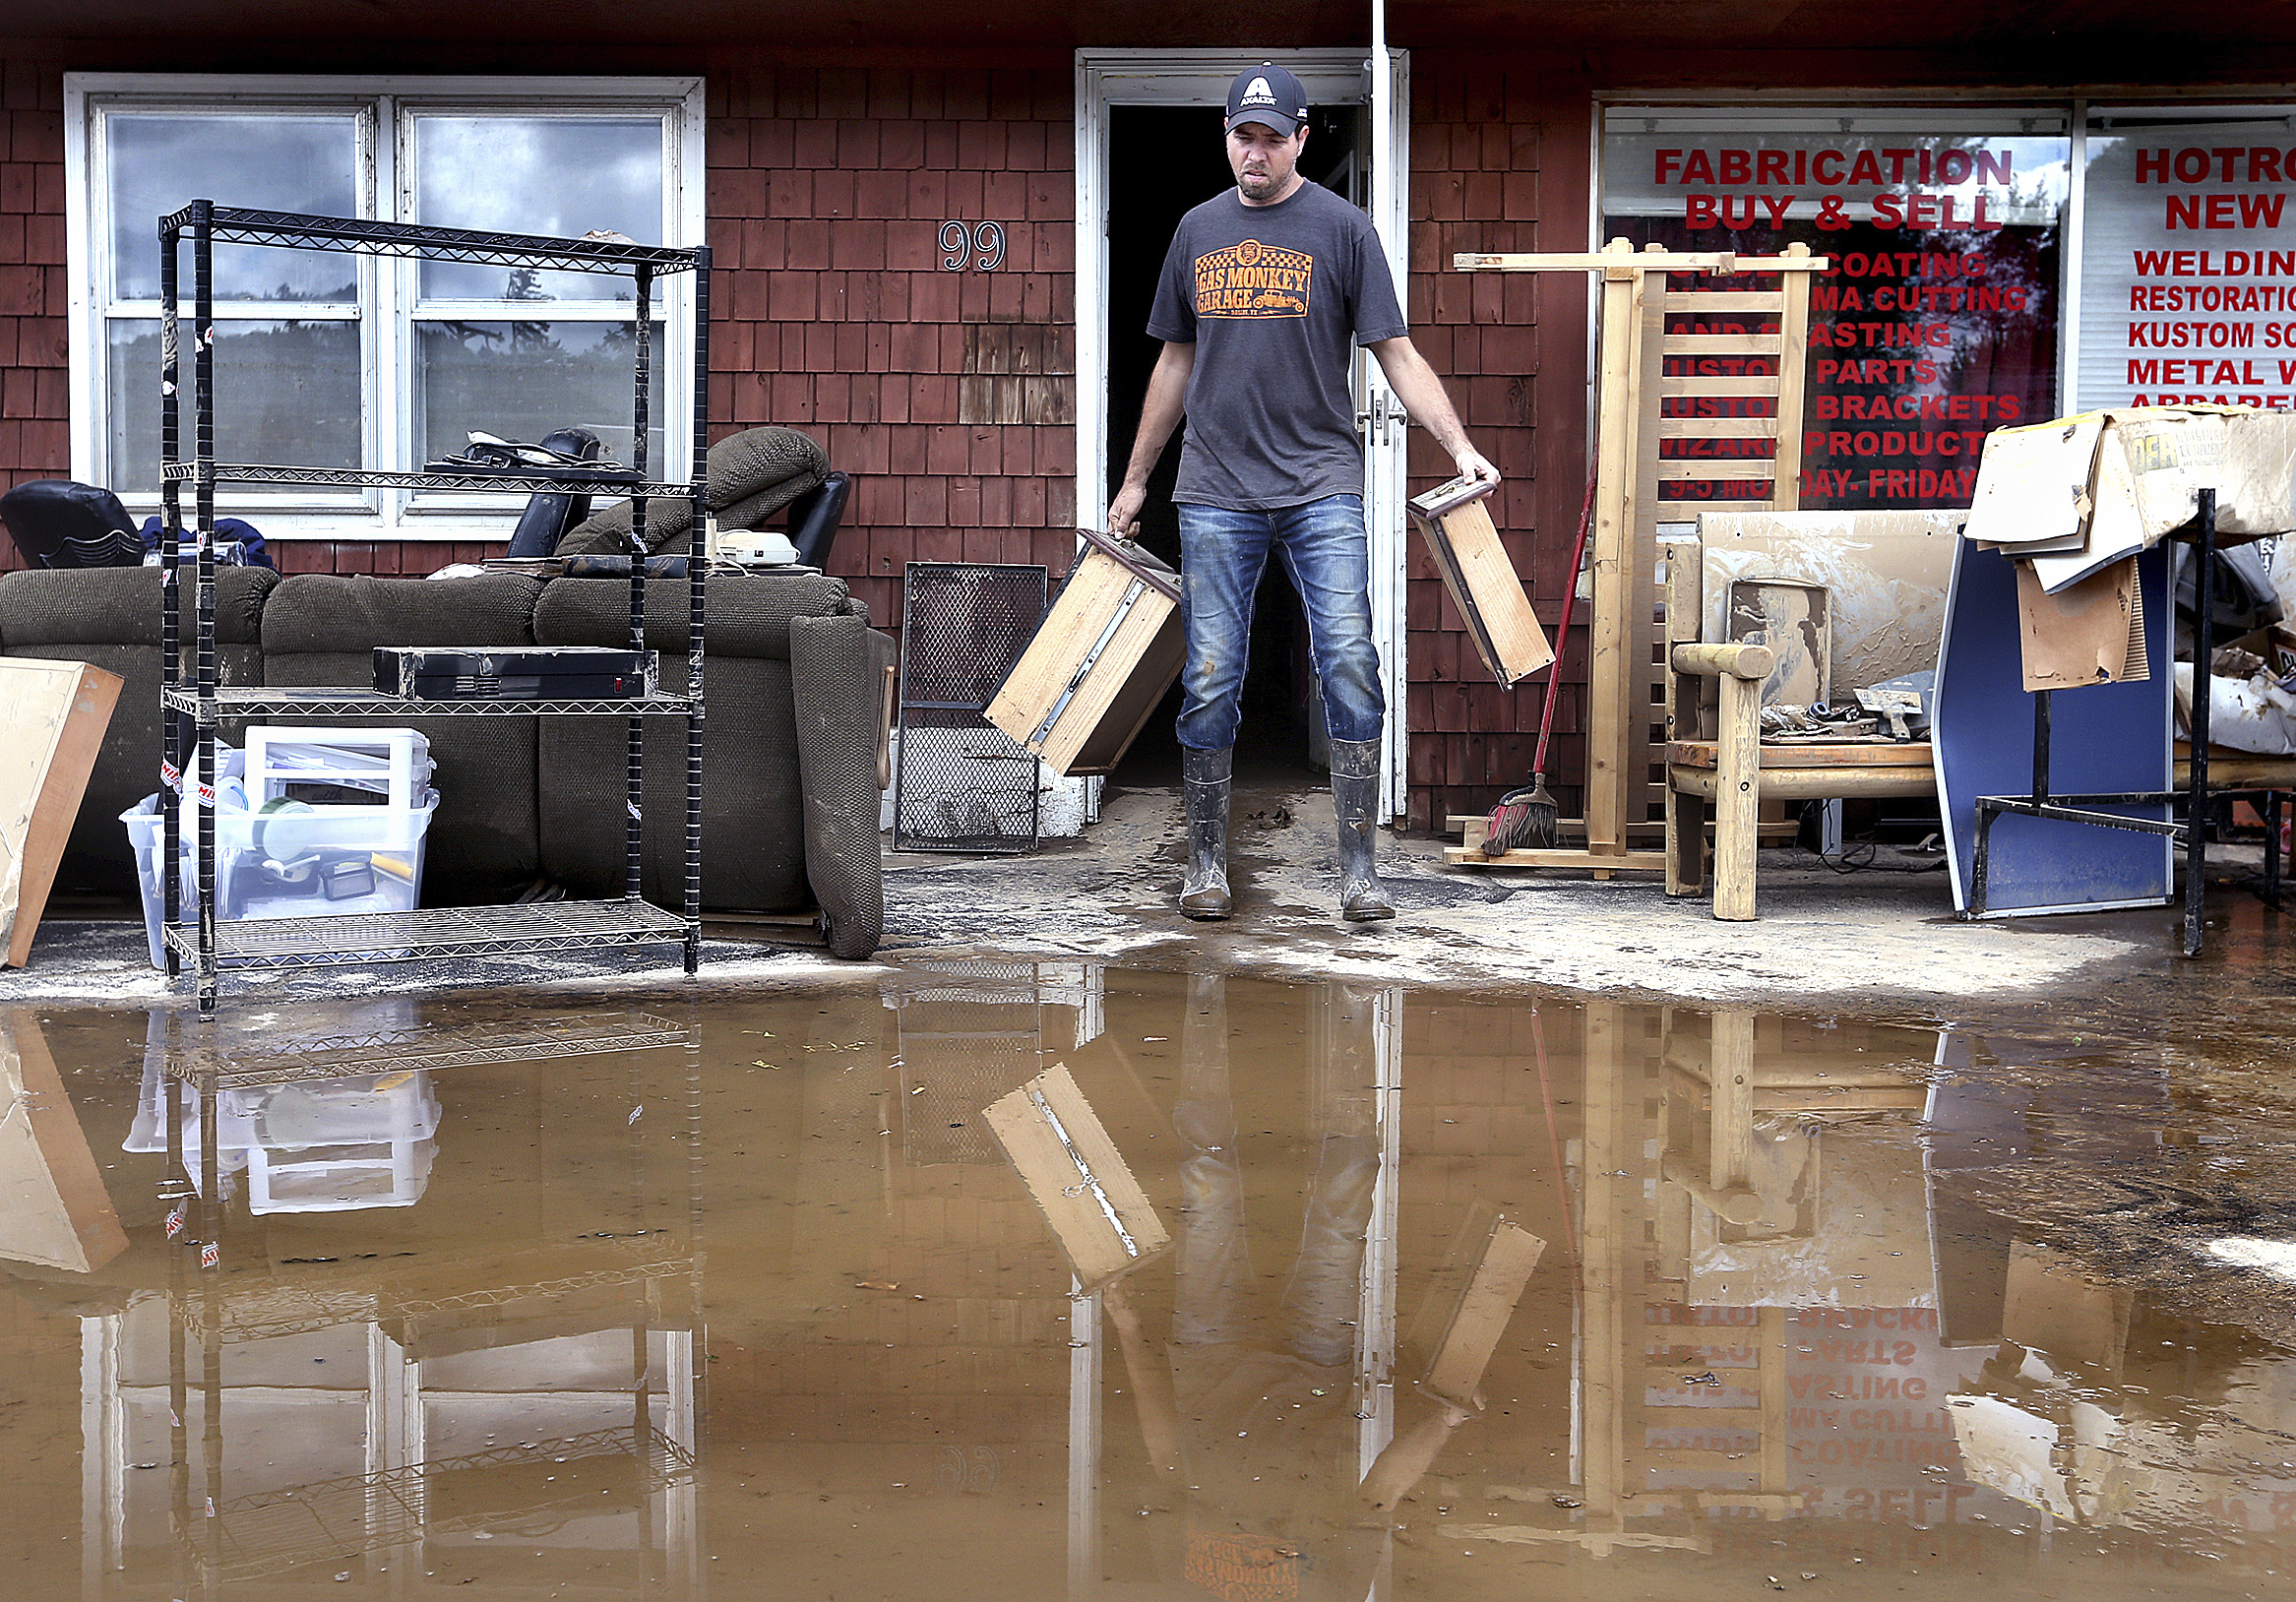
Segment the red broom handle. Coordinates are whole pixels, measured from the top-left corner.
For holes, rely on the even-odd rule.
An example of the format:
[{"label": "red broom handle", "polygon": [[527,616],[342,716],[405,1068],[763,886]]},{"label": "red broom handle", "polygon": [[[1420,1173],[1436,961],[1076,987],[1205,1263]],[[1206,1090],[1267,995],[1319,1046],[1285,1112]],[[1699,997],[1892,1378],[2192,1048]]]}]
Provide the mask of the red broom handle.
[{"label": "red broom handle", "polygon": [[1590,529],[1597,481],[1590,462],[1589,475],[1557,631],[1554,661],[1551,667],[1533,765],[1533,773],[1543,774],[1553,716],[1557,701],[1562,663],[1574,607],[1578,579]]}]

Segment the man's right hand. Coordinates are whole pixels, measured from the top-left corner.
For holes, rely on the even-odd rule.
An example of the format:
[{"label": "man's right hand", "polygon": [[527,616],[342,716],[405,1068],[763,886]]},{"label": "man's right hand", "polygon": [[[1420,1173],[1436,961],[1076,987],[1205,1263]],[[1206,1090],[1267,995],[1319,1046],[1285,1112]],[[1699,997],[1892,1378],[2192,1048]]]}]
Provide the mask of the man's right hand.
[{"label": "man's right hand", "polygon": [[1111,536],[1119,539],[1128,538],[1146,499],[1146,487],[1126,483],[1117,493],[1110,504],[1107,521],[1107,529]]}]

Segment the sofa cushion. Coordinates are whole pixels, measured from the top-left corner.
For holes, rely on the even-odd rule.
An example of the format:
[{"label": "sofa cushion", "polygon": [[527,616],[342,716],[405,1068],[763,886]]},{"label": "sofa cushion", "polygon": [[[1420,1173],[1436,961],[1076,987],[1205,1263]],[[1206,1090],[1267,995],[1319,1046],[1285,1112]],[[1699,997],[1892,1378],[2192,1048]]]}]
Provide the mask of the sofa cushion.
[{"label": "sofa cushion", "polygon": [[[843,581],[809,573],[714,574],[706,584],[707,641],[711,656],[752,656],[789,659],[789,624],[792,618],[862,614]],[[539,645],[624,647],[628,641],[628,583],[621,579],[560,579],[546,585],[533,614],[534,640]],[[683,653],[687,648],[690,590],[684,580],[655,580],[646,585],[647,644],[654,649]]]},{"label": "sofa cushion", "polygon": [[[708,907],[781,911],[810,903],[790,657],[790,623],[798,617],[849,616],[860,610],[839,580],[794,574],[714,575],[707,584],[709,656],[703,767],[703,903]],[[540,846],[546,876],[583,895],[621,893],[625,877],[626,752],[621,721],[552,719],[540,729]],[[685,730],[663,718],[649,724],[645,776],[644,893],[673,909],[684,904]],[[609,580],[559,579],[546,585],[533,617],[537,645],[621,647],[628,643],[628,585]],[[682,581],[653,581],[647,585],[647,642],[661,653],[661,685],[674,694],[685,689],[689,586]]]},{"label": "sofa cushion", "polygon": [[[758,427],[730,435],[708,448],[708,508],[733,527],[750,528],[823,481],[829,468],[825,452],[811,437],[787,428]],[[621,501],[569,531],[556,548],[559,555],[628,554],[632,521],[630,500]],[[687,496],[649,497],[647,541],[650,552],[682,552],[691,549],[692,501]]]},{"label": "sofa cushion", "polygon": [[[530,619],[541,584],[522,574],[493,573],[442,581],[298,574],[281,581],[263,614],[264,682],[277,687],[372,686],[374,647],[406,645],[518,646],[533,644]],[[537,877],[536,718],[515,716],[408,718],[429,739],[440,805],[428,832],[423,900],[430,905],[479,904],[503,900]]]},{"label": "sofa cushion", "polygon": [[[19,647],[89,644],[159,647],[162,636],[162,570],[155,566],[112,569],[37,570],[0,575],[0,647],[12,654],[25,654]],[[279,575],[263,568],[219,567],[216,570],[216,636],[218,646],[250,646],[258,643],[261,615]],[[181,636],[188,643],[193,635],[192,578],[187,568],[182,577]]]}]

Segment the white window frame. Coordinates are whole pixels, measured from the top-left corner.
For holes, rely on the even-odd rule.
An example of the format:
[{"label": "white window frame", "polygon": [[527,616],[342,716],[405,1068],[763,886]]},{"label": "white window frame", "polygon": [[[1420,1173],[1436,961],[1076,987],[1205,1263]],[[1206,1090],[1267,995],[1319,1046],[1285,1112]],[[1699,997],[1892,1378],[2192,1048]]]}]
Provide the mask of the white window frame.
[{"label": "white window frame", "polygon": [[[368,75],[282,76],[70,73],[65,76],[66,211],[71,472],[79,480],[103,484],[111,474],[104,378],[109,320],[134,312],[110,307],[110,230],[99,191],[104,175],[98,119],[107,111],[348,110],[359,116],[359,204],[363,215],[402,218],[413,205],[408,144],[416,114],[524,112],[607,115],[649,111],[663,116],[664,243],[683,248],[706,241],[705,82],[699,77],[465,77]],[[231,486],[224,512],[245,515],[271,538],[463,541],[506,538],[524,504],[514,497],[373,490],[329,493],[305,488],[260,493],[252,486]],[[360,255],[358,306],[297,308],[360,322],[364,462],[373,467],[396,467],[413,427],[414,325],[431,313],[417,297],[419,262]],[[693,373],[689,275],[657,277],[654,315],[666,332],[654,348],[656,414],[665,447],[649,475],[674,481],[692,471]],[[534,312],[527,303],[453,302],[450,309],[462,321],[498,321]],[[121,495],[138,516],[157,510],[155,490]],[[564,321],[602,321],[595,303],[575,303]]]}]

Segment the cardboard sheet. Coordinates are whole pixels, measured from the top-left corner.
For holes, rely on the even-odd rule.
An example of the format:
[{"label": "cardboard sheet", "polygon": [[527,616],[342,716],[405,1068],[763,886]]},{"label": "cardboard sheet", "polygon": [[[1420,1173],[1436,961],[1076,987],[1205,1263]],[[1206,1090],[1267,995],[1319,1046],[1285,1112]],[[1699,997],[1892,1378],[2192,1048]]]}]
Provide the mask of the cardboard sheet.
[{"label": "cardboard sheet", "polygon": [[2038,542],[2072,539],[2084,544],[2094,450],[2104,428],[2105,413],[2084,414],[2022,428],[1997,430],[1985,437],[1978,479],[1964,532],[1967,538],[1995,546],[2024,548]]},{"label": "cardboard sheet", "polygon": [[[2134,471],[2128,456],[2128,440],[2119,430],[2112,430],[2099,443],[2092,479],[2092,511],[2086,525],[2086,537],[2080,548],[2062,554],[2031,554],[2030,565],[2044,591],[2054,594],[2110,566],[2139,552],[2150,544],[2140,510]],[[2027,555],[2022,548],[2012,554]]]},{"label": "cardboard sheet", "polygon": [[2142,624],[2142,601],[2135,554],[2054,594],[2047,592],[2032,563],[2016,563],[2023,688],[2029,692],[2141,681],[2150,675]]},{"label": "cardboard sheet", "polygon": [[2187,526],[2197,516],[2200,490],[2216,490],[2219,542],[2239,543],[2296,528],[2296,415],[2237,406],[2192,405],[2093,412],[1988,435],[1966,533],[1971,539],[2033,561],[2044,589],[2053,594]]}]

